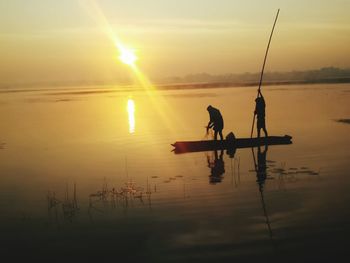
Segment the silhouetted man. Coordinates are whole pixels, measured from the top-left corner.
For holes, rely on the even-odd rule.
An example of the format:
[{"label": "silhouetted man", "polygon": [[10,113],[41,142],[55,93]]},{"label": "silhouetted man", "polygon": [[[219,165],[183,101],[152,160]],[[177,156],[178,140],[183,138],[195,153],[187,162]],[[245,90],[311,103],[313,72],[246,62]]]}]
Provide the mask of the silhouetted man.
[{"label": "silhouetted man", "polygon": [[222,116],[219,110],[210,105],[207,107],[207,111],[209,112],[210,117],[210,121],[208,122],[207,129],[207,133],[210,128],[213,128],[214,132],[214,139],[217,140],[217,138],[218,132],[222,141],[223,140],[222,129],[223,131],[224,124]]},{"label": "silhouetted man", "polygon": [[260,90],[258,92],[258,96],[255,101],[256,103],[254,114],[256,114],[257,118],[257,135],[259,139],[260,137],[260,131],[262,128],[264,132],[266,137],[268,136],[267,129],[266,131],[265,116],[265,106],[266,106],[264,98]]}]

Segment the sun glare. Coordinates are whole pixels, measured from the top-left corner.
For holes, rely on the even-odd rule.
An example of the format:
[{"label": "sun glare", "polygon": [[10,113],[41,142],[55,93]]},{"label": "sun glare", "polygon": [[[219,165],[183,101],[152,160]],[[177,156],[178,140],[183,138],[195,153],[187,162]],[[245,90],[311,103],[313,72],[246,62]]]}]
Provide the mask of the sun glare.
[{"label": "sun glare", "polygon": [[120,56],[119,54],[119,59],[124,63],[130,66],[134,66],[134,65],[138,58],[135,53],[135,50],[133,49],[128,48],[124,47],[120,47],[122,48],[119,48]]}]

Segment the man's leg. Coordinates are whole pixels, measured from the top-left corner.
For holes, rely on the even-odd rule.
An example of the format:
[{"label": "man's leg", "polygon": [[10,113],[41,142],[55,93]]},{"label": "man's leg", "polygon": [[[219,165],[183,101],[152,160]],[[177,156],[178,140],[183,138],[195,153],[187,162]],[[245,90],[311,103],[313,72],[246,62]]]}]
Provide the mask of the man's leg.
[{"label": "man's leg", "polygon": [[219,133],[221,140],[223,140],[223,137],[222,130],[220,130]]},{"label": "man's leg", "polygon": [[214,134],[214,139],[217,140],[218,131],[215,131]]},{"label": "man's leg", "polygon": [[264,127],[263,130],[265,134],[265,137],[268,137],[268,133],[267,132],[266,127]]},{"label": "man's leg", "polygon": [[257,127],[257,137],[260,138],[260,131],[261,129],[258,125]]},{"label": "man's leg", "polygon": [[263,120],[262,127],[265,134],[265,137],[269,136],[268,135],[266,128],[265,117]]}]

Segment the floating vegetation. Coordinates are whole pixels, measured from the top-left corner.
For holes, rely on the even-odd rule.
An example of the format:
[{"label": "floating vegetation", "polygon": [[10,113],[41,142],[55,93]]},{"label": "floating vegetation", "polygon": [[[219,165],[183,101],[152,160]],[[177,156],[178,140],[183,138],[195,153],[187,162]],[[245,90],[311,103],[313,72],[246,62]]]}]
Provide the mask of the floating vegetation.
[{"label": "floating vegetation", "polygon": [[47,196],[48,209],[49,217],[51,220],[53,217],[52,213],[54,210],[55,220],[57,223],[58,221],[58,209],[61,208],[63,214],[63,218],[67,220],[72,221],[74,217],[79,210],[77,199],[76,190],[76,184],[74,184],[73,194],[72,199],[69,195],[68,186],[67,184],[64,200],[60,200],[56,198],[56,194],[57,193],[48,191]]},{"label": "floating vegetation", "polygon": [[153,176],[150,178],[160,178],[157,176]]},{"label": "floating vegetation", "polygon": [[346,124],[350,124],[350,119],[336,119],[338,120],[334,120],[337,122]]},{"label": "floating vegetation", "polygon": [[309,168],[310,167],[303,166],[299,168],[297,167],[291,167],[287,168],[285,164],[286,163],[282,163],[280,167],[281,168],[278,168],[266,169],[266,173],[272,173],[277,175],[281,182],[282,181],[286,180],[289,182],[294,182],[298,181],[297,175],[301,175],[299,176],[306,175],[311,175],[315,176],[320,174],[319,171],[317,172]]},{"label": "floating vegetation", "polygon": [[[147,188],[139,187],[134,181],[127,181],[121,188],[109,187],[105,180],[101,189],[88,195],[89,199],[88,213],[90,217],[92,216],[91,211],[105,212],[106,208],[113,208],[120,207],[124,208],[124,211],[129,207],[135,204],[134,200],[138,200],[140,204],[145,205],[144,199],[148,199],[148,204],[151,210],[151,193],[152,195],[151,187],[147,180]],[[49,216],[50,221],[55,221],[59,224],[59,219],[62,218],[72,221],[74,217],[80,209],[77,202],[76,185],[74,184],[73,194],[69,195],[68,189],[68,185],[63,199],[57,198],[56,193],[51,191],[47,192],[47,200]],[[157,193],[157,188],[155,184],[153,191]]]},{"label": "floating vegetation", "polygon": [[51,209],[62,203],[59,199],[56,198],[55,193],[56,192],[50,192],[50,190],[47,194],[48,208],[49,209]]},{"label": "floating vegetation", "polygon": [[176,175],[175,177],[182,178],[184,176],[180,175]]},{"label": "floating vegetation", "polygon": [[7,143],[4,143],[0,142],[0,149],[4,149],[6,144]]},{"label": "floating vegetation", "polygon": [[[96,192],[89,195],[89,210],[94,209],[100,211],[95,204],[102,203],[104,204],[104,208],[108,204],[113,208],[121,206],[125,209],[132,205],[133,205],[133,201],[137,199],[143,205],[145,196],[148,200],[149,206],[151,201],[150,198],[152,193],[151,188],[147,179],[147,188],[145,189],[142,187],[137,186],[135,182],[131,181],[126,182],[123,186],[118,189],[114,187],[110,189],[105,181],[103,184],[102,189]],[[156,185],[154,188],[154,192],[156,192]]]},{"label": "floating vegetation", "polygon": [[66,98],[60,98],[62,99],[57,99],[53,101],[55,102],[67,102],[72,101],[72,99]]},{"label": "floating vegetation", "polygon": [[281,168],[275,168],[270,171],[273,173],[281,173],[285,172],[285,169]]},{"label": "floating vegetation", "polygon": [[298,171],[297,174],[302,174],[315,175],[319,175],[319,172],[317,172],[310,170],[304,170],[302,171]]}]

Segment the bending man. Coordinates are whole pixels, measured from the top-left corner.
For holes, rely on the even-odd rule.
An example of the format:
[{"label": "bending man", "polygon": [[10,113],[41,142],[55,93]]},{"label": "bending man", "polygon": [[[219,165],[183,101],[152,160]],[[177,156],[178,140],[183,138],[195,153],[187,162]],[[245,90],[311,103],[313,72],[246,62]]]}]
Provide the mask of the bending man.
[{"label": "bending man", "polygon": [[207,108],[208,113],[209,111],[210,119],[206,128],[208,133],[208,129],[213,128],[214,132],[214,139],[217,140],[217,138],[218,132],[222,141],[223,140],[223,136],[222,132],[224,125],[223,119],[221,114],[219,110],[209,105]]}]

